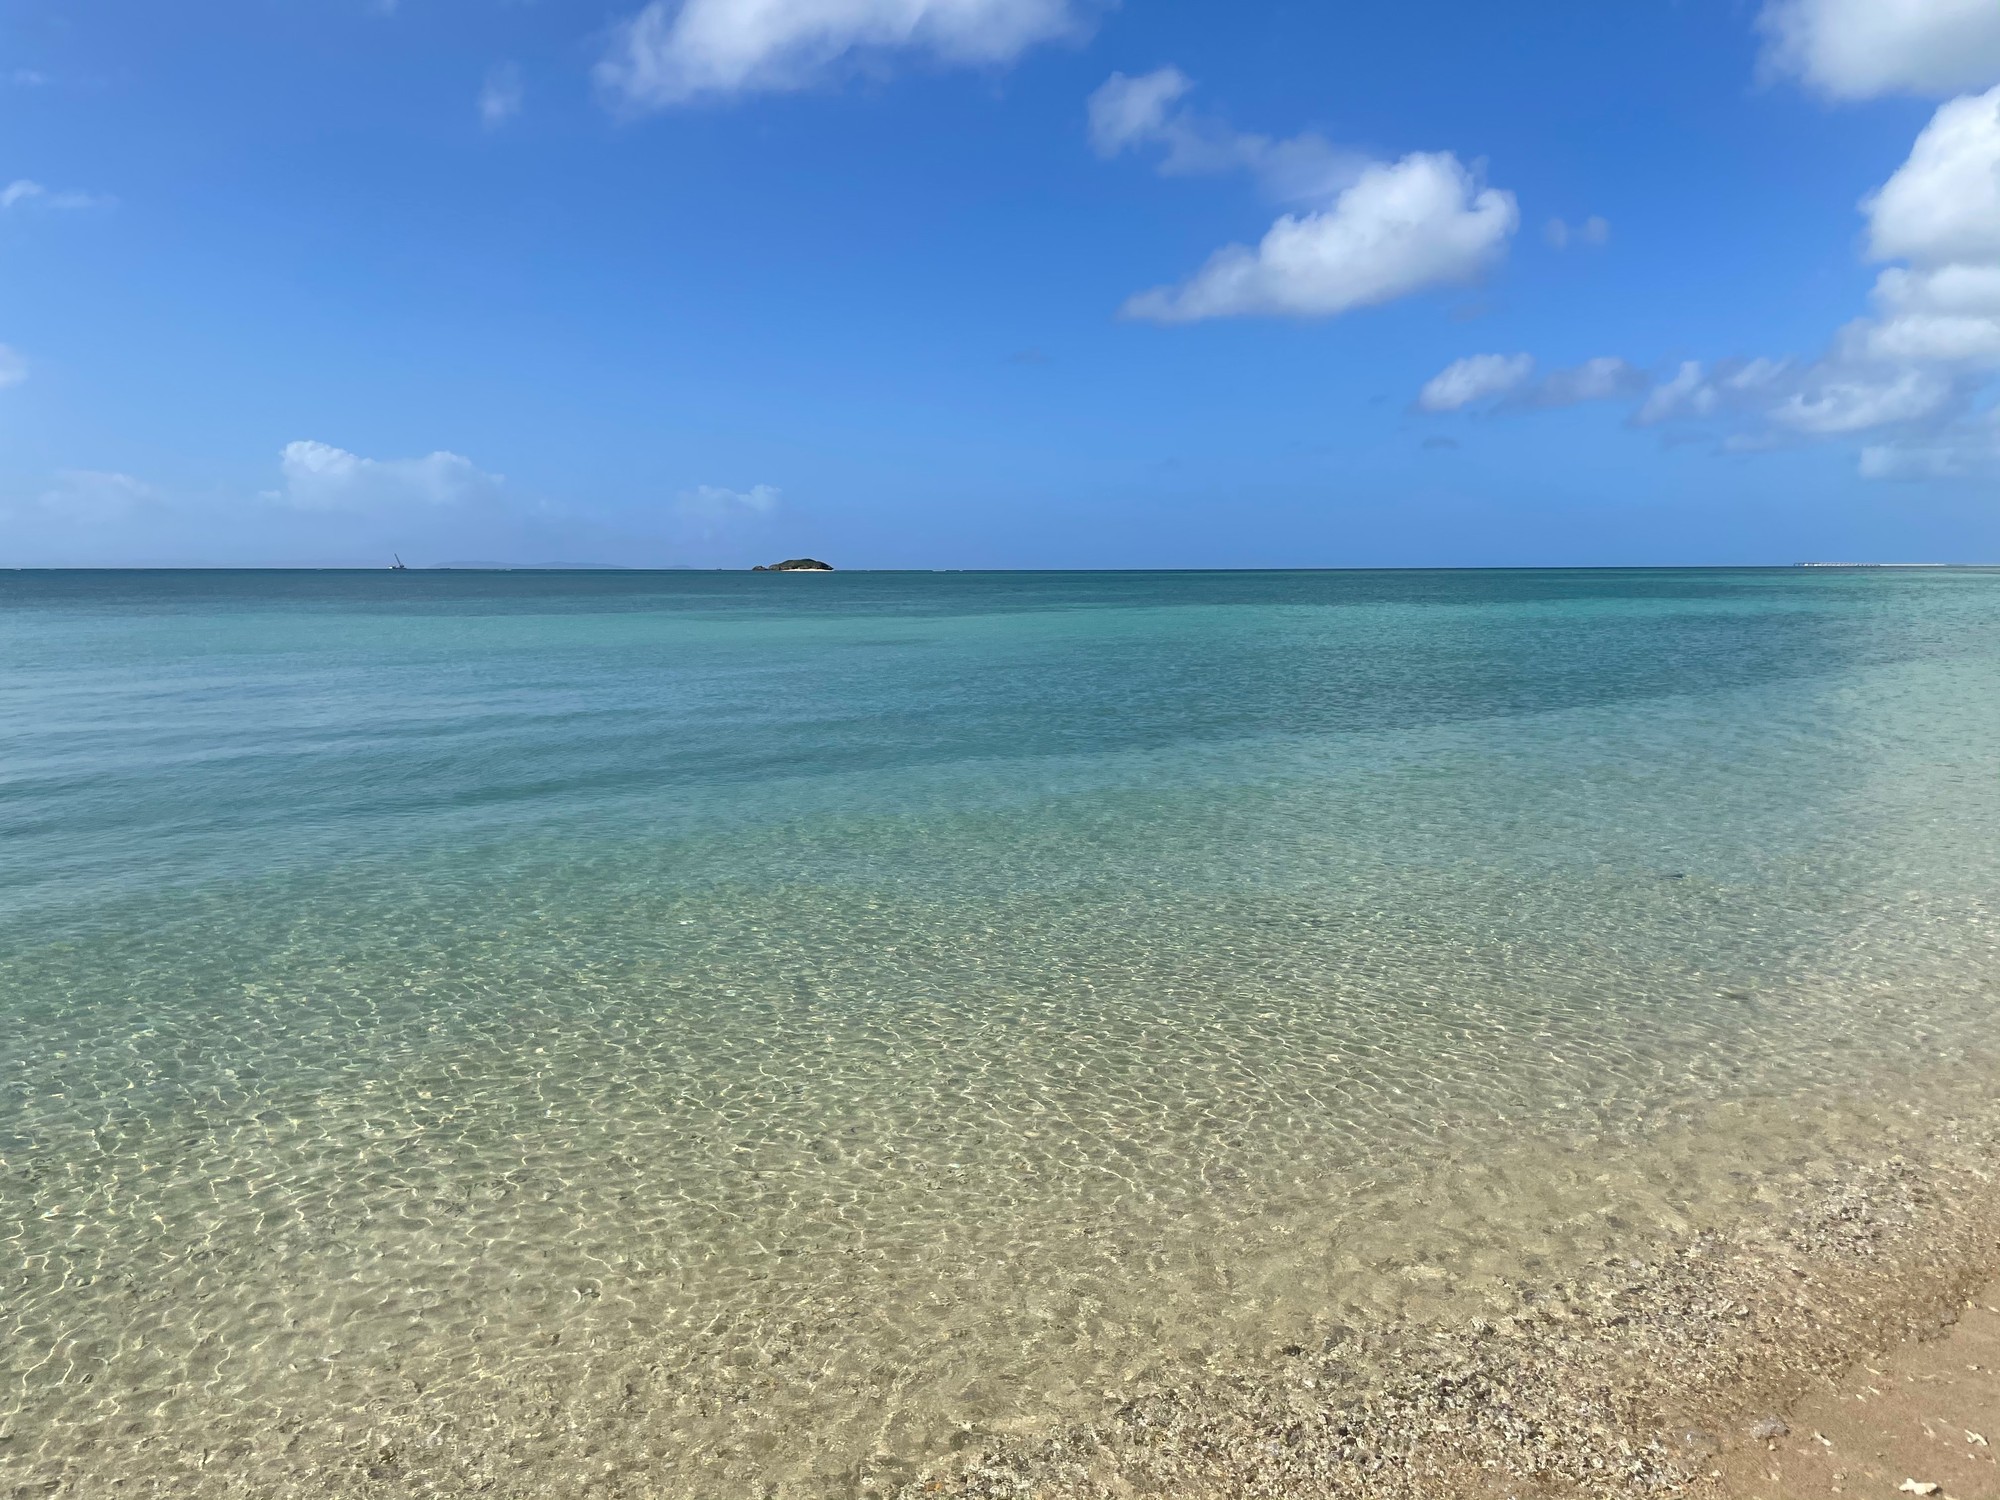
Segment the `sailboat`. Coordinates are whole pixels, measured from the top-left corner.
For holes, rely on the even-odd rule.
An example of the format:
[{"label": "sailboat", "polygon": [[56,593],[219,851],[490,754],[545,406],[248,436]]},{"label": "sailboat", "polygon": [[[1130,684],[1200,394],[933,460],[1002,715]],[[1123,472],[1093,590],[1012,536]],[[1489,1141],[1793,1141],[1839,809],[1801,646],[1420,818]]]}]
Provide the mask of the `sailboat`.
[{"label": "sailboat", "polygon": [[399,554],[391,554],[395,558],[391,571],[406,571],[407,567],[401,560]]}]

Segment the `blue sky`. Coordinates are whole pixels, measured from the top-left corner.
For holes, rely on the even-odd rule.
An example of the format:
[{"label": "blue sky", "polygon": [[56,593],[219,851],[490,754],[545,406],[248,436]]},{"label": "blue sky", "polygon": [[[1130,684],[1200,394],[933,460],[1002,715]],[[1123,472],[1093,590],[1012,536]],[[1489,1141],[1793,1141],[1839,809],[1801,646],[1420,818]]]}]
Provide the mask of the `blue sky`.
[{"label": "blue sky", "polygon": [[1373,7],[1145,0],[341,0],[5,0],[0,63],[0,563],[31,565],[556,561],[734,566],[805,551],[851,567],[1288,566],[1783,562],[1806,558],[2000,560],[2000,37],[1993,0],[1804,0],[1507,6],[1436,0]]}]

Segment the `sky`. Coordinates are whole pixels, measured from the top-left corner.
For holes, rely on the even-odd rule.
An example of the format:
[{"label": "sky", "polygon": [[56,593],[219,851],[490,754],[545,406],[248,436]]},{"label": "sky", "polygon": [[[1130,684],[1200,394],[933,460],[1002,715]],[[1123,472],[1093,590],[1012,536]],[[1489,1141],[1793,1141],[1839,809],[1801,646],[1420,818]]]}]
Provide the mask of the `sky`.
[{"label": "sky", "polygon": [[1266,567],[1759,564],[1807,560],[2000,561],[2000,5],[1991,0],[1405,0],[1394,6],[1239,0],[417,0],[0,0],[0,566],[588,564],[728,567],[809,554],[848,568]]}]

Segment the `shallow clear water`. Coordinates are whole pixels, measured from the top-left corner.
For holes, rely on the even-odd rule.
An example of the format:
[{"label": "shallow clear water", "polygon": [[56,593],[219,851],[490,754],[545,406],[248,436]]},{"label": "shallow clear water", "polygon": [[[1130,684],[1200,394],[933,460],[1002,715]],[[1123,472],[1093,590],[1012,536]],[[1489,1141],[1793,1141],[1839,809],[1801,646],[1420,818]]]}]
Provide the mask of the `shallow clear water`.
[{"label": "shallow clear water", "polygon": [[455,1492],[843,1495],[890,1482],[957,1440],[1086,1409],[1136,1370],[1265,1348],[1314,1311],[1421,1312],[1520,1274],[1756,1209],[1763,1182],[1866,1142],[1879,1101],[1921,1076],[1985,1080],[2000,926],[2000,574],[1781,571],[731,576],[701,574],[0,574],[0,1467],[78,1492],[314,1494],[349,1479]]}]

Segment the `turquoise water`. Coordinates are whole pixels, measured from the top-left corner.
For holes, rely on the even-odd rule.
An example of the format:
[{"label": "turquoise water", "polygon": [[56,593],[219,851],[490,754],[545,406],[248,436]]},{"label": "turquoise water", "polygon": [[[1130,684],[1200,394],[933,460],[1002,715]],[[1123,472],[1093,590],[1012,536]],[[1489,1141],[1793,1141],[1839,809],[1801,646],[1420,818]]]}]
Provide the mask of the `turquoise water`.
[{"label": "turquoise water", "polygon": [[1422,1314],[1516,1277],[1754,1210],[1762,1181],[1854,1149],[1912,1075],[1986,1076],[2000,865],[2000,573],[1759,571],[917,575],[93,573],[0,575],[0,1466],[70,1493],[317,1495],[359,1483],[499,1494],[850,1495],[885,1486],[956,1442],[1084,1412],[1140,1369],[1253,1355],[1312,1313]]}]

